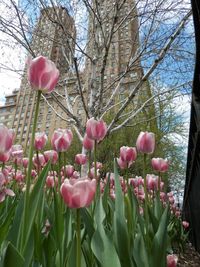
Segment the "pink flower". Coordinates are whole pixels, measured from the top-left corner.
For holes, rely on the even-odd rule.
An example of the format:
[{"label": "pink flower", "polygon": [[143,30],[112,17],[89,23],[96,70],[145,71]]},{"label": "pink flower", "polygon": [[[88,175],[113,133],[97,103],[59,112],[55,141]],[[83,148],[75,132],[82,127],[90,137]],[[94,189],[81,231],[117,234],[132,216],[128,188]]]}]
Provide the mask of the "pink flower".
[{"label": "pink flower", "polygon": [[0,154],[2,154],[8,152],[12,146],[14,138],[14,131],[10,129],[9,129],[5,126],[4,125],[0,125]]},{"label": "pink flower", "polygon": [[46,163],[45,159],[43,155],[44,154],[40,154],[36,155],[36,153],[33,158],[33,162],[34,166],[38,167],[36,166],[42,166],[43,167]]},{"label": "pink flower", "polygon": [[87,150],[93,150],[94,146],[94,140],[90,139],[87,135],[87,133],[84,137],[83,142],[83,147]]},{"label": "pink flower", "polygon": [[23,155],[23,150],[21,145],[13,145],[11,149],[11,155],[14,161],[14,163],[18,165],[21,164]]},{"label": "pink flower", "polygon": [[155,148],[155,137],[154,133],[150,132],[140,132],[140,133],[137,139],[136,144],[137,150],[140,152],[148,154],[152,154],[154,152]]},{"label": "pink flower", "polygon": [[62,152],[67,151],[71,144],[73,138],[73,134],[72,134],[71,130],[63,129],[57,129],[59,130],[55,130],[52,136],[51,140],[52,148],[58,152]]},{"label": "pink flower", "polygon": [[56,163],[58,159],[58,153],[54,150],[47,150],[49,151],[45,151],[44,154],[45,160],[46,162],[51,161],[51,165],[52,163],[53,165],[56,164]]},{"label": "pink flower", "polygon": [[28,167],[29,159],[27,158],[23,158],[22,160],[22,164],[24,168],[27,168]]},{"label": "pink flower", "polygon": [[173,255],[167,255],[167,267],[176,267],[177,265],[178,257],[176,255],[172,254]]},{"label": "pink flower", "polygon": [[147,189],[150,190],[157,190],[158,188],[158,177],[155,177],[157,176],[147,174],[147,178],[146,176],[147,182]]},{"label": "pink flower", "polygon": [[96,180],[94,179],[91,180],[87,178],[82,178],[80,179],[65,179],[64,183],[61,186],[60,191],[64,201],[66,205],[70,208],[78,208],[87,207],[90,205],[94,198],[96,190]]},{"label": "pink flower", "polygon": [[13,178],[18,182],[23,182],[24,178],[24,177],[23,173],[19,170],[17,170],[16,175],[15,174]]},{"label": "pink flower", "polygon": [[0,162],[4,163],[8,161],[9,161],[10,157],[10,151],[3,153],[0,154]]},{"label": "pink flower", "polygon": [[120,158],[117,160],[119,165],[121,169],[127,168],[127,167],[129,168],[136,159],[137,155],[136,148],[133,147],[123,146],[120,149]]},{"label": "pink flower", "polygon": [[6,185],[6,177],[3,172],[0,171],[0,187],[2,187],[5,183]]},{"label": "pink flower", "polygon": [[130,162],[132,162],[136,160],[137,155],[136,148],[134,147],[122,146],[120,149],[120,156],[122,160],[129,163]]},{"label": "pink flower", "polygon": [[102,120],[100,120],[98,121],[93,118],[92,118],[88,120],[86,124],[86,133],[88,137],[89,138],[93,140],[97,140],[98,141],[103,140],[107,132],[107,127],[106,123]]},{"label": "pink flower", "polygon": [[52,176],[48,175],[46,179],[46,186],[49,188],[53,188],[55,184],[55,180],[57,184],[58,181],[58,178],[56,177],[54,181],[54,176]]},{"label": "pink flower", "polygon": [[185,221],[182,221],[182,224],[185,229],[189,227],[189,222]]},{"label": "pink flower", "polygon": [[29,60],[28,65],[28,79],[31,85],[34,90],[40,90],[44,93],[49,93],[53,91],[58,81],[59,77],[59,70],[58,70],[53,62],[42,56],[40,56],[32,60]]},{"label": "pink flower", "polygon": [[[103,165],[101,162],[96,162],[96,167],[98,169],[102,169]],[[92,164],[92,167],[94,167],[95,165],[94,161]]]},{"label": "pink flower", "polygon": [[166,172],[168,170],[169,166],[168,161],[166,159],[158,158],[152,158],[151,162],[152,166],[155,171],[164,172]]},{"label": "pink flower", "polygon": [[3,188],[0,192],[0,203],[4,201],[6,196],[7,195],[13,197],[15,196],[15,194],[12,190],[7,188]]},{"label": "pink flower", "polygon": [[120,168],[120,169],[124,169],[127,168],[127,163],[120,158],[117,158],[117,162]]},{"label": "pink flower", "polygon": [[35,135],[34,146],[37,151],[41,150],[45,147],[47,140],[47,134],[46,136],[45,132],[39,132],[35,133]]},{"label": "pink flower", "polygon": [[37,176],[37,172],[35,170],[31,170],[31,177],[35,178]]},{"label": "pink flower", "polygon": [[80,165],[82,165],[86,164],[87,160],[87,156],[84,154],[77,154],[75,157],[75,162]]},{"label": "pink flower", "polygon": [[62,167],[62,171],[65,173],[63,174],[69,178],[70,176],[71,178],[74,172],[74,167],[71,165],[67,165]]}]

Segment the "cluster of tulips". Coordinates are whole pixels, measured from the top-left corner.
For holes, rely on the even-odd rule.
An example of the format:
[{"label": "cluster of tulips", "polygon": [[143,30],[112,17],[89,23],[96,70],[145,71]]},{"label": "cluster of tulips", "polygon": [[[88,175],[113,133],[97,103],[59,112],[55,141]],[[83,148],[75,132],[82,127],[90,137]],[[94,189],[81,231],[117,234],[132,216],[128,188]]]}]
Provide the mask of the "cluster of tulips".
[{"label": "cluster of tulips", "polygon": [[[140,132],[136,142],[136,147],[130,147],[124,146],[120,148],[119,157],[114,162],[114,172],[108,172],[104,177],[101,173],[102,163],[98,162],[96,156],[97,144],[104,139],[107,133],[107,126],[103,120],[89,119],[86,124],[86,132],[82,142],[85,153],[76,154],[73,166],[65,161],[65,155],[72,143],[73,137],[72,131],[67,129],[56,129],[50,139],[52,150],[44,150],[48,139],[46,133],[35,133],[40,96],[42,92],[51,92],[55,87],[59,76],[59,72],[51,61],[41,56],[33,60],[28,60],[28,78],[33,89],[38,91],[38,96],[32,135],[29,151],[29,157],[24,157],[22,147],[14,144],[14,132],[0,124],[0,161],[2,165],[0,172],[0,208],[2,212],[0,219],[0,229],[4,233],[0,235],[1,253],[0,258],[1,266],[47,266],[106,267],[153,267],[176,266],[178,258],[172,252],[173,240],[177,239],[177,235],[185,241],[187,234],[185,229],[189,227],[188,223],[181,220],[181,212],[176,205],[172,192],[167,193],[160,175],[168,170],[169,164],[166,159],[158,158],[151,158],[152,169],[157,175],[146,173],[147,158],[155,151],[155,135],[150,132]],[[125,176],[119,176],[118,169],[127,169],[136,161],[138,152],[144,155],[144,170],[142,176],[133,177]]]}]

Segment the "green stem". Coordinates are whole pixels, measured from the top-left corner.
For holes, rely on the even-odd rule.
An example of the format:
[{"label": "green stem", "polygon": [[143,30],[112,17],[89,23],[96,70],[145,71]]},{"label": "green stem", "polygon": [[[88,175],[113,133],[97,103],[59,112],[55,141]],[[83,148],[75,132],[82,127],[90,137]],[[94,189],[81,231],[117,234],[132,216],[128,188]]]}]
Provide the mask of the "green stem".
[{"label": "green stem", "polygon": [[34,119],[32,129],[31,143],[30,144],[29,157],[28,168],[26,180],[26,189],[25,193],[24,210],[23,215],[22,230],[21,241],[21,245],[20,249],[22,253],[23,249],[23,245],[25,244],[25,240],[26,236],[27,225],[26,221],[28,216],[29,210],[29,196],[31,180],[31,176],[32,164],[33,151],[35,135],[36,128],[38,115],[39,113],[39,108],[41,93],[43,92],[39,91],[38,92],[38,93],[35,112]]},{"label": "green stem", "polygon": [[60,151],[58,154],[58,187],[60,191],[61,181],[61,155],[62,155]]},{"label": "green stem", "polygon": [[143,161],[143,171],[144,185],[145,199],[145,203],[147,201],[148,203],[148,196],[147,187],[146,172],[147,172],[146,169],[146,156],[148,155],[144,154]]},{"label": "green stem", "polygon": [[76,267],[81,267],[81,238],[80,223],[80,209],[77,209],[76,212],[77,217],[76,220],[77,220],[76,223],[76,232],[77,242],[76,257]]},{"label": "green stem", "polygon": [[96,165],[97,161],[97,142],[95,139],[94,148],[94,163],[95,177],[96,181],[97,179],[97,163]]},{"label": "green stem", "polygon": [[160,189],[161,179],[161,174],[162,173],[158,172],[158,195],[160,200],[160,195],[161,187]]},{"label": "green stem", "polygon": [[146,172],[147,172],[146,167],[146,156],[148,155],[144,154],[143,161],[143,172],[144,186],[145,200],[144,199],[145,203],[144,202],[145,206],[144,209],[145,207],[144,213],[146,221],[147,224],[148,222],[148,196],[147,187]]}]

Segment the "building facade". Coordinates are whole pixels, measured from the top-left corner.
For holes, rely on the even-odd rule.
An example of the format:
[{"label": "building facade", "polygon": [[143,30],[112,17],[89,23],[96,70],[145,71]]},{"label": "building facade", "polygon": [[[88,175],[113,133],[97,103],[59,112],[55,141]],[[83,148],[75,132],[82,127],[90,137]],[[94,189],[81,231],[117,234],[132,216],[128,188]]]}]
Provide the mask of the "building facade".
[{"label": "building facade", "polygon": [[[60,81],[56,89],[59,94],[57,97],[65,106],[65,91],[66,87],[72,100],[74,96],[74,91],[75,81],[70,74],[69,65],[74,53],[75,46],[73,42],[66,41],[68,35],[70,36],[69,40],[74,40],[76,35],[74,21],[65,8],[60,7],[55,9],[49,8],[43,9],[33,35],[31,45],[32,51],[35,56],[42,55],[47,57],[55,63],[60,72]],[[7,104],[9,97],[6,98],[6,108],[10,113],[9,118],[13,120],[6,124],[15,130],[16,138],[16,142],[22,144],[25,148],[29,141],[32,129],[33,118],[36,101],[36,92],[31,89],[27,77],[27,72],[25,67],[23,76],[21,82],[20,88],[11,108]],[[52,96],[47,94],[41,100],[37,128],[37,132],[45,131],[49,136],[57,128],[66,128],[68,119],[65,112],[62,109],[52,98]],[[64,24],[66,28],[65,36],[61,28]],[[66,84],[66,77],[68,81]]]},{"label": "building facade", "polygon": [[[84,70],[80,75],[80,79],[84,89],[83,96],[86,104],[90,109],[90,102],[91,88],[95,88],[95,92],[94,99],[99,97],[99,92],[102,92],[102,99],[100,99],[100,105],[104,106],[115,88],[120,83],[117,96],[113,101],[123,101],[132,89],[137,81],[142,77],[142,69],[140,65],[140,59],[134,59],[139,44],[138,29],[138,20],[134,0],[125,0],[114,1],[116,5],[113,5],[113,0],[102,0],[100,1],[94,1],[92,7],[94,12],[89,15],[88,31],[86,52],[89,56],[86,60]],[[55,101],[51,94],[47,95],[41,99],[37,128],[39,132],[45,131],[50,136],[56,128],[65,128],[69,126],[69,118],[62,106],[67,106],[68,100],[73,108],[73,113],[83,120],[86,120],[83,110],[82,102],[80,101],[80,94],[74,69],[72,69],[75,51],[76,33],[75,24],[73,19],[65,8],[60,7],[43,9],[32,36],[31,48],[34,56],[42,55],[47,57],[55,63],[60,72],[60,79],[57,87],[55,93],[61,104]],[[36,93],[31,90],[27,77],[26,67],[25,67],[19,91],[13,92],[13,100],[11,104],[11,96],[7,96],[5,106],[0,108],[3,112],[0,120],[9,127],[14,129],[16,134],[16,142],[23,144],[26,147],[29,141],[32,129],[33,117],[35,107]],[[101,21],[99,24],[97,17],[93,14],[98,14]],[[68,97],[66,102],[66,92]]]}]

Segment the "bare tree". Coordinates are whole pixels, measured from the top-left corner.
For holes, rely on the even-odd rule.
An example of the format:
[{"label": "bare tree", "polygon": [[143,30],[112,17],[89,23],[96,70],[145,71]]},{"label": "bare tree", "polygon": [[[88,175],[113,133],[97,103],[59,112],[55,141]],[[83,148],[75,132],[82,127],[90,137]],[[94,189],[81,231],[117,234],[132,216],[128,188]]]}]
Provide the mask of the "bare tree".
[{"label": "bare tree", "polygon": [[[193,67],[193,33],[191,19],[191,9],[189,4],[182,0],[175,2],[171,0],[143,0],[139,1],[127,0],[109,1],[89,0],[52,1],[37,0],[25,2],[24,6],[17,6],[14,0],[4,2],[10,9],[11,13],[8,18],[0,16],[0,31],[12,37],[14,42],[18,43],[28,51],[34,58],[37,54],[32,48],[31,41],[34,36],[46,37],[44,32],[33,31],[39,16],[39,10],[42,8],[48,17],[50,22],[59,26],[63,37],[61,42],[56,44],[62,48],[63,57],[68,63],[68,71],[60,82],[65,87],[65,105],[60,99],[59,92],[53,92],[52,97],[68,115],[68,121],[76,131],[81,141],[83,136],[86,119],[93,117],[98,118],[106,118],[109,114],[114,114],[108,128],[108,135],[124,127],[133,123],[135,117],[150,104],[154,104],[159,95],[164,95],[175,88],[179,87],[179,94],[190,90],[191,75]],[[76,36],[72,35],[57,13],[55,8],[60,5],[66,7],[70,15],[75,18]],[[70,93],[67,89],[67,82],[70,75],[76,78],[75,88],[76,96],[74,100],[70,100]],[[161,90],[154,95],[151,84],[155,79],[164,84],[166,89]],[[83,112],[82,117],[77,115],[72,104],[76,101],[80,102]],[[48,6],[52,7],[55,11],[54,15],[48,13]],[[66,46],[70,52],[66,53]]]}]

